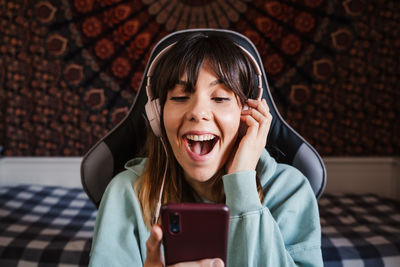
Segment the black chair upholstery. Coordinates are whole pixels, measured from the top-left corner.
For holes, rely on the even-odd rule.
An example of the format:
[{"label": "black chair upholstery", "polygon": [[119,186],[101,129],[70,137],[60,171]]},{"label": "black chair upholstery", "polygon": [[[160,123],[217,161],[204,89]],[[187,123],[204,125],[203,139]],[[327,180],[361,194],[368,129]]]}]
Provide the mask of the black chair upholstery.
[{"label": "black chair upholstery", "polygon": [[[81,172],[82,186],[97,208],[105,190],[112,177],[124,169],[124,164],[130,159],[139,155],[145,143],[147,132],[147,126],[144,106],[147,101],[145,89],[146,83],[145,77],[150,64],[147,63],[146,72],[143,78],[136,98],[126,117],[105,136],[90,149],[84,157],[81,164]],[[248,38],[236,32],[217,29],[197,29],[193,30],[185,30],[173,33],[167,36],[156,45],[150,57],[149,62],[164,48],[179,39],[184,35],[194,32],[201,32],[205,33],[220,32],[225,34],[250,52],[259,64],[263,77],[263,96],[269,105],[273,120],[267,142],[266,148],[278,162],[292,165],[301,171],[308,179],[317,198],[321,196],[326,184],[326,170],[323,162],[317,151],[283,120],[272,98],[261,59],[256,48]]]}]

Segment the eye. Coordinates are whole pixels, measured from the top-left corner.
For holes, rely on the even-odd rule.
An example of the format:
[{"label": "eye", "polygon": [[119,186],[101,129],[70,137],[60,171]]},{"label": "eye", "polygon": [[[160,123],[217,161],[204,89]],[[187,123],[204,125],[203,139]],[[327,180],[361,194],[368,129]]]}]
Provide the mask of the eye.
[{"label": "eye", "polygon": [[222,103],[228,101],[230,101],[230,98],[228,97],[214,97],[211,99],[218,103]]},{"label": "eye", "polygon": [[183,102],[189,99],[189,97],[187,96],[172,96],[174,97],[170,97],[171,102],[172,101],[179,102]]}]

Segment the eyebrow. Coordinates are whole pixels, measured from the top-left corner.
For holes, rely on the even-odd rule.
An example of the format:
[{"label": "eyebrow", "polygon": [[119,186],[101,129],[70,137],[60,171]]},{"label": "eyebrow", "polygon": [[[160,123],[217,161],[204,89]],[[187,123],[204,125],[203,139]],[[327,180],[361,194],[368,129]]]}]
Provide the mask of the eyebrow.
[{"label": "eyebrow", "polygon": [[224,84],[223,83],[222,81],[218,79],[219,80],[215,80],[209,84],[209,88],[210,87],[220,84]]}]

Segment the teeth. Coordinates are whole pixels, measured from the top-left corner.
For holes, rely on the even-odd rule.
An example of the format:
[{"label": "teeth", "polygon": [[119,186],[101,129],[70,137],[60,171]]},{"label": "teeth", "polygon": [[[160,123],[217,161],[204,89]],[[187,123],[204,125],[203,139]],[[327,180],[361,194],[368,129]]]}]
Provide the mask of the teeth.
[{"label": "teeth", "polygon": [[215,136],[210,134],[206,134],[204,135],[186,135],[187,139],[194,141],[207,141],[211,140],[215,138]]}]

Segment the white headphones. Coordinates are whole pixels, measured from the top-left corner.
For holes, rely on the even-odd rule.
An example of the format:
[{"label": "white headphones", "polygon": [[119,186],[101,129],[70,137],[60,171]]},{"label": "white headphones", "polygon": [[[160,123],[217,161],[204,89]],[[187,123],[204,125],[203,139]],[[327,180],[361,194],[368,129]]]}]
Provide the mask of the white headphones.
[{"label": "white headphones", "polygon": [[[152,100],[153,96],[151,90],[151,78],[153,74],[154,69],[161,57],[174,46],[175,43],[172,43],[161,51],[154,59],[149,68],[146,77],[147,81],[146,86],[146,92],[148,100],[145,106],[145,111],[151,128],[154,134],[158,137],[162,136],[161,124],[160,120],[161,112],[161,107],[160,103],[159,98]],[[258,78],[258,88],[257,99],[260,100],[262,96],[262,77],[261,70],[254,57],[244,48],[240,45],[236,44],[245,53],[252,63]]]}]

